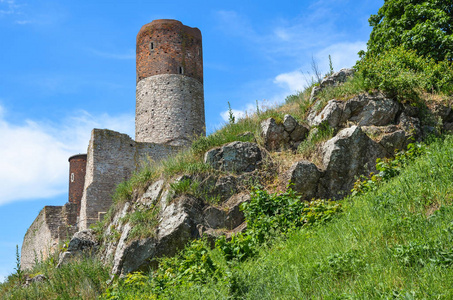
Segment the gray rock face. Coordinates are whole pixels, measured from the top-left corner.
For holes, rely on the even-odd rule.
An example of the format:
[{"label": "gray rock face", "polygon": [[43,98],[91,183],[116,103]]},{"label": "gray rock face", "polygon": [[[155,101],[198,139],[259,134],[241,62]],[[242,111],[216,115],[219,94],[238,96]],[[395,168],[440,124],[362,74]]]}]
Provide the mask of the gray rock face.
[{"label": "gray rock face", "polygon": [[300,142],[304,140],[309,131],[309,128],[303,125],[298,123],[291,115],[285,115],[284,120],[282,124],[277,124],[273,118],[269,118],[265,120],[261,123],[261,135],[263,138],[266,149],[269,150],[278,151],[284,149],[296,149]]},{"label": "gray rock face", "polygon": [[263,138],[266,149],[271,150],[277,150],[281,148],[283,144],[288,142],[287,138],[282,134],[285,132],[283,124],[277,124],[274,118],[268,118],[261,123],[261,134]]},{"label": "gray rock face", "polygon": [[309,200],[316,197],[317,193],[318,183],[321,175],[321,171],[312,163],[308,161],[299,161],[292,165],[286,173],[284,177],[286,181],[290,181],[293,185],[291,186],[293,190],[299,192],[304,199]]},{"label": "gray rock face", "polygon": [[263,158],[261,150],[257,144],[248,142],[232,142],[221,147],[210,150],[205,155],[205,163],[209,164],[216,169],[232,172],[251,172],[258,168]]},{"label": "gray rock face", "polygon": [[383,126],[395,123],[397,114],[400,110],[400,105],[394,100],[386,98],[384,95],[380,94],[373,95],[367,94],[361,94],[345,102],[336,100],[330,100],[320,113],[313,111],[309,113],[307,120],[310,126],[318,126],[322,123],[326,123],[333,128],[337,128],[342,126],[349,122],[361,126]]},{"label": "gray rock face", "polygon": [[400,115],[399,120],[399,126],[407,133],[408,137],[413,137],[417,140],[421,138],[422,133],[421,128],[420,121],[418,118],[409,116],[405,111]]},{"label": "gray rock face", "polygon": [[30,284],[34,283],[43,282],[47,280],[48,278],[43,274],[39,274],[33,277],[26,277],[24,286],[25,285],[26,286],[32,285]]},{"label": "gray rock face", "polygon": [[380,94],[373,96],[366,94],[362,94],[346,102],[344,110],[344,114],[343,118],[360,126],[382,126],[394,123],[397,114],[399,110],[399,106],[397,102],[391,99],[386,98]]},{"label": "gray rock face", "polygon": [[387,154],[386,156],[390,157],[394,155],[395,150],[403,150],[407,147],[408,141],[406,134],[403,130],[397,130],[396,132],[390,133],[384,135],[379,142],[380,145],[386,150]]},{"label": "gray rock face", "polygon": [[160,222],[156,231],[157,233],[155,237],[146,238],[127,242],[127,237],[129,230],[124,230],[117,249],[113,263],[112,273],[119,275],[124,275],[133,271],[140,270],[147,267],[154,262],[149,260],[155,258],[165,255],[171,256],[184,247],[189,240],[199,237],[197,226],[202,220],[202,205],[201,201],[191,196],[184,195],[174,200],[163,209],[160,215]]},{"label": "gray rock face", "polygon": [[214,197],[218,197],[220,201],[225,201],[237,192],[237,181],[235,177],[233,176],[225,176],[218,178],[212,191],[211,194]]},{"label": "gray rock face", "polygon": [[377,157],[383,157],[386,151],[378,144],[372,140],[357,126],[354,126],[341,130],[336,136],[325,143],[322,148],[323,156],[323,162],[325,169],[324,175],[320,182],[320,191],[321,197],[331,197],[337,199],[341,197],[340,193],[348,193],[351,189],[355,180],[355,176],[363,174],[367,174],[375,169],[375,162]]},{"label": "gray rock face", "polygon": [[81,231],[74,234],[68,245],[67,251],[60,254],[59,261],[57,268],[64,264],[68,263],[71,259],[75,257],[79,257],[83,255],[86,256],[91,256],[98,250],[99,243],[95,235],[93,230],[89,229]]},{"label": "gray rock face", "polygon": [[308,115],[307,120],[310,126],[318,126],[323,123],[327,123],[331,128],[335,128],[339,126],[342,117],[344,104],[342,101],[334,100],[330,100],[324,108],[318,115],[316,112],[313,112]]}]

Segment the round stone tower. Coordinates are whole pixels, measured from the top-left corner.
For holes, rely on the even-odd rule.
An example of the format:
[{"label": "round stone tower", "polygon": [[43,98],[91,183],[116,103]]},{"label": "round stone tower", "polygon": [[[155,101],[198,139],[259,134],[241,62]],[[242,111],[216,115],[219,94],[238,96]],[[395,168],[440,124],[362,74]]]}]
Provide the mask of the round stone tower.
[{"label": "round stone tower", "polygon": [[87,159],[87,154],[80,154],[71,156],[68,160],[69,162],[69,203],[76,204],[77,212],[77,216],[81,215],[80,214],[81,201],[83,193],[84,187]]},{"label": "round stone tower", "polygon": [[202,40],[200,29],[186,26],[176,20],[163,19],[154,21],[143,26],[137,35],[136,56],[137,85],[136,90],[136,134],[135,138],[137,142],[150,142],[178,146],[189,146],[194,138],[201,135],[205,135],[205,125],[203,77]]}]

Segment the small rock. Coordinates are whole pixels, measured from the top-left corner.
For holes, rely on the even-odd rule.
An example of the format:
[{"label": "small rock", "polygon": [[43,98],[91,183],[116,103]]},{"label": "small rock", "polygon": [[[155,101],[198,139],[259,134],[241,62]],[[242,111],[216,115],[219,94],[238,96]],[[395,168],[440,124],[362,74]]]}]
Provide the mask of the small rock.
[{"label": "small rock", "polygon": [[244,214],[240,208],[241,204],[250,201],[250,195],[246,193],[239,193],[241,194],[236,194],[231,197],[223,206],[228,210],[225,221],[225,225],[227,229],[233,229],[237,227],[245,221]]},{"label": "small rock", "polygon": [[143,195],[138,201],[142,203],[144,205],[148,207],[154,205],[157,201],[162,192],[164,184],[164,180],[158,180],[149,186],[147,190]]},{"label": "small rock", "polygon": [[220,199],[220,201],[224,201],[231,197],[233,194],[237,192],[237,181],[235,177],[233,176],[225,176],[218,178],[218,179],[214,187],[212,194],[214,196],[218,196]]},{"label": "small rock", "polygon": [[291,115],[286,114],[284,117],[283,125],[286,132],[291,133],[296,127],[298,123]]},{"label": "small rock", "polygon": [[33,283],[38,282],[42,282],[48,279],[44,274],[39,274],[32,277],[27,277],[26,279],[25,286],[28,286]]},{"label": "small rock", "polygon": [[305,139],[308,134],[309,130],[310,130],[309,127],[306,126],[301,124],[297,124],[294,130],[291,132],[290,137],[291,141],[292,141],[295,143],[299,143]]},{"label": "small rock", "polygon": [[220,208],[212,206],[209,206],[203,210],[203,220],[204,220],[203,224],[208,228],[216,229],[225,227],[226,212]]}]

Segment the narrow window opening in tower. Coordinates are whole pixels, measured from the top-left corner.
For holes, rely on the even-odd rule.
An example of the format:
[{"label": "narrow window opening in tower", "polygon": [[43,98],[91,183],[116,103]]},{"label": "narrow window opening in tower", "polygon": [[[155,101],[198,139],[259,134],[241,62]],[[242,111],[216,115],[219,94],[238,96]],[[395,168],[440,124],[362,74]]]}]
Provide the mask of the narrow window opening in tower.
[{"label": "narrow window opening in tower", "polygon": [[72,183],[73,181],[74,183],[74,173],[71,173],[70,179]]},{"label": "narrow window opening in tower", "polygon": [[155,47],[154,42],[150,42],[149,47],[150,51],[153,51]]},{"label": "narrow window opening in tower", "polygon": [[184,69],[181,65],[179,68],[179,74],[184,74]]}]

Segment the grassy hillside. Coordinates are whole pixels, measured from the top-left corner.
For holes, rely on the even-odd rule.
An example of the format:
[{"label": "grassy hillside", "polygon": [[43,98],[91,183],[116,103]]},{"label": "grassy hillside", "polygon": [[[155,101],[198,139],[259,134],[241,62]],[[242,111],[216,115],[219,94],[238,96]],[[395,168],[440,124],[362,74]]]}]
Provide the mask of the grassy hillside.
[{"label": "grassy hillside", "polygon": [[[170,262],[164,260],[164,268],[153,274],[136,274],[119,283],[104,295],[106,299],[136,299],[144,297],[151,297],[152,293],[163,298],[176,299],[294,299],[306,298],[329,299],[452,299],[453,261],[453,184],[453,136],[448,136],[429,145],[421,156],[408,163],[400,175],[380,184],[378,188],[357,196],[342,200],[342,212],[333,216],[331,221],[321,225],[288,230],[285,234],[265,240],[254,257],[243,260],[226,258],[220,248],[209,250],[196,242],[178,258]],[[186,266],[180,270],[174,268],[178,264]],[[202,253],[196,258],[193,253]]]}]

